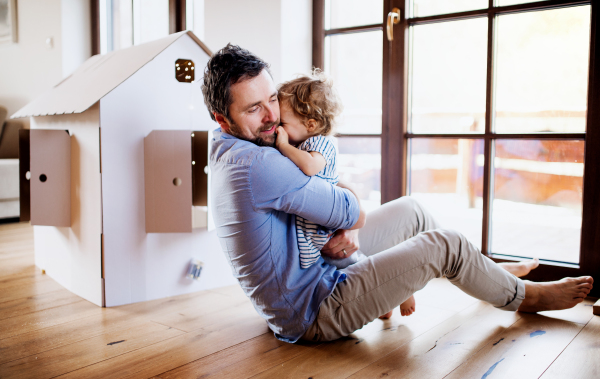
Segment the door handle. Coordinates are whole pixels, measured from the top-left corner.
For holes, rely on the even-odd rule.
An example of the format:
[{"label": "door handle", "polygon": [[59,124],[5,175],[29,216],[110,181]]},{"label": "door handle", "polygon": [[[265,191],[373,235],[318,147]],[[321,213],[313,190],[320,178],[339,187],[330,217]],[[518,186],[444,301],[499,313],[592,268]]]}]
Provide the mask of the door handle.
[{"label": "door handle", "polygon": [[387,35],[388,41],[393,41],[393,25],[397,24],[400,22],[401,12],[398,8],[393,8],[391,12],[388,13],[387,22]]}]

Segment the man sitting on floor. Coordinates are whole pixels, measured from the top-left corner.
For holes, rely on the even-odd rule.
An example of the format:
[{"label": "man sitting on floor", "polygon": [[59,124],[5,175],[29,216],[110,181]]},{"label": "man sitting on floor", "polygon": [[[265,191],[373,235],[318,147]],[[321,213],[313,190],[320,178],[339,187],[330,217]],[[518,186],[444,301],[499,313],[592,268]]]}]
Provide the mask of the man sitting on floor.
[{"label": "man sitting on floor", "polygon": [[[504,310],[532,312],[570,308],[583,300],[592,288],[592,277],[566,278],[555,282],[539,283],[524,281],[507,272],[485,256],[461,234],[451,230],[439,229],[434,219],[413,198],[405,197],[388,203],[366,216],[353,192],[344,185],[334,186],[319,178],[305,176],[296,165],[274,148],[280,113],[276,88],[265,62],[239,46],[227,45],[210,59],[205,70],[202,89],[207,107],[212,117],[221,127],[214,132],[210,158],[214,219],[222,248],[242,288],[278,338],[289,343],[301,339],[316,341],[333,340],[347,335],[399,305],[434,278],[444,277],[470,295]],[[338,232],[320,252],[332,258],[341,258],[360,249],[368,257],[340,271],[321,260],[304,270],[300,265],[295,223],[296,215]]]}]

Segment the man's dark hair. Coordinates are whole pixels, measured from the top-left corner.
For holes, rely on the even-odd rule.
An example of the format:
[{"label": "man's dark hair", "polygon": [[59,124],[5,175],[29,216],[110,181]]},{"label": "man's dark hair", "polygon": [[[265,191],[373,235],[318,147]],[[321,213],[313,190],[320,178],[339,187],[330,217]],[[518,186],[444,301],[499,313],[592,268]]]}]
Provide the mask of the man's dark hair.
[{"label": "man's dark hair", "polygon": [[243,80],[256,77],[261,73],[263,69],[269,69],[269,65],[261,59],[247,50],[236,45],[228,44],[224,48],[215,53],[209,60],[205,69],[202,87],[205,103],[212,119],[215,121],[214,112],[224,115],[230,121],[229,108],[232,102],[230,94],[230,89],[231,85]]}]

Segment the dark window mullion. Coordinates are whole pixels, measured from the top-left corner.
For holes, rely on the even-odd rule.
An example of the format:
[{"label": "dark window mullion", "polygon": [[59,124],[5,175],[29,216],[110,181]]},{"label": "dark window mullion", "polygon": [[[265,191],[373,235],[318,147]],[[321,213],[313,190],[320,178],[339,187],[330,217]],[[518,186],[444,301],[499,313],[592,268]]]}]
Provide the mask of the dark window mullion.
[{"label": "dark window mullion", "polygon": [[[487,137],[484,142],[484,171],[483,184],[482,241],[481,251],[485,254],[491,253],[491,216],[492,206],[491,202],[493,187],[492,183],[493,175],[493,140]],[[495,19],[495,15],[489,12],[488,17],[487,65],[486,90],[486,104],[485,135],[491,136],[493,129],[493,110],[494,64],[495,45],[494,41]],[[489,0],[489,9],[493,7],[494,0]]]},{"label": "dark window mullion", "polygon": [[[600,90],[600,40],[599,36],[600,6],[597,2],[592,2],[591,9],[589,72],[586,136],[584,162],[584,174],[583,191],[580,263],[585,275],[590,275],[596,278],[600,277],[600,238],[597,237],[600,233],[600,203],[598,194],[600,193]],[[600,296],[600,286],[596,286],[590,296]]]},{"label": "dark window mullion", "polygon": [[314,68],[324,69],[324,47],[325,31],[324,33],[325,25],[325,0],[313,0],[313,11],[312,18],[313,16],[312,41],[312,64]]}]

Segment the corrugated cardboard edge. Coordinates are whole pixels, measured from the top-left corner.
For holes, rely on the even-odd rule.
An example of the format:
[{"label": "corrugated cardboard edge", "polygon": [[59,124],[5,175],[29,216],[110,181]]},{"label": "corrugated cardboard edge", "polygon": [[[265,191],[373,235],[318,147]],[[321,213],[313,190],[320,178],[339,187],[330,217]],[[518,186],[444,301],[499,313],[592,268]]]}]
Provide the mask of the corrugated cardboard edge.
[{"label": "corrugated cardboard edge", "polygon": [[209,48],[193,33],[193,32],[189,31],[184,32],[189,35],[204,51],[205,53],[211,57],[212,57],[213,54]]},{"label": "corrugated cardboard edge", "polygon": [[[89,58],[73,74],[65,78],[42,95],[26,105],[10,116],[11,119],[27,117],[50,116],[55,115],[81,113],[85,112],[102,98],[109,94],[116,88],[136,73],[143,67],[150,62],[183,36],[183,35],[187,35],[199,45],[200,47],[207,55],[212,56],[212,52],[208,48],[198,37],[194,35],[192,31],[182,31],[184,32],[175,33],[179,35],[175,38],[171,35],[164,38],[173,38],[172,41],[154,54],[152,58],[148,60],[130,73],[126,78],[115,85],[107,92],[98,98],[93,100],[90,104],[81,109],[70,112],[45,112],[39,113],[35,111],[35,104],[39,99],[44,98],[62,84],[68,80],[84,66],[90,66],[99,59],[99,55],[93,56]],[[33,108],[33,110],[29,110],[28,108]],[[156,42],[155,40],[148,43]],[[113,53],[117,53],[120,51],[112,52]]]}]

